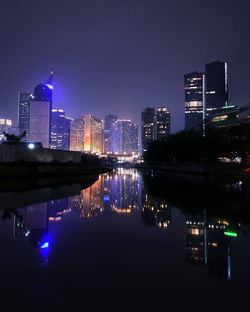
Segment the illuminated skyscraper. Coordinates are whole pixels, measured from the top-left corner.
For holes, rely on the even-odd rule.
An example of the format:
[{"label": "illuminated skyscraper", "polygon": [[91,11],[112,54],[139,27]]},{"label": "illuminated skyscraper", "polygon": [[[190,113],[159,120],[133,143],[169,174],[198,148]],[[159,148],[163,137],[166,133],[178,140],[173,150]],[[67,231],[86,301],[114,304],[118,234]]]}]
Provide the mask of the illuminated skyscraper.
[{"label": "illuminated skyscraper", "polygon": [[205,74],[198,72],[193,72],[184,76],[185,92],[185,130],[189,130],[193,129],[197,131],[202,131],[203,127],[205,103]]},{"label": "illuminated skyscraper", "polygon": [[142,133],[141,131],[142,141],[142,152],[146,151],[148,147],[149,144],[155,140],[160,140],[166,137],[170,134],[170,126],[171,124],[170,111],[168,108],[164,107],[160,107],[156,108],[146,108],[142,113],[141,118]]},{"label": "illuminated skyscraper", "polygon": [[157,108],[156,109],[156,115],[154,120],[155,128],[155,138],[156,140],[160,140],[166,137],[170,134],[170,111],[168,108],[164,107],[159,107]]},{"label": "illuminated skyscraper", "polygon": [[147,150],[148,146],[154,139],[154,125],[155,113],[155,109],[153,108],[147,108],[142,112],[141,117],[141,124],[142,130],[141,128],[142,146],[142,150],[143,152]]},{"label": "illuminated skyscraper", "polygon": [[75,151],[79,151],[83,152],[84,150],[84,116],[80,116],[80,117],[71,122],[70,144],[70,150]]},{"label": "illuminated skyscraper", "polygon": [[211,111],[215,109],[221,108],[228,105],[228,66],[226,62],[217,61],[212,63],[206,64],[206,101],[206,107],[207,115]]},{"label": "illuminated skyscraper", "polygon": [[29,93],[19,93],[18,108],[18,124],[20,133],[21,135],[24,131],[26,132],[26,136],[25,141],[28,137],[29,132],[30,112],[30,102],[33,98],[33,95]]},{"label": "illuminated skyscraper", "polygon": [[104,126],[103,120],[101,120],[89,114],[84,116],[84,151],[92,153],[96,153],[98,154],[103,153],[103,131],[104,129],[103,124]]},{"label": "illuminated skyscraper", "polygon": [[138,154],[138,125],[131,122],[131,120],[117,120],[116,122],[112,124],[111,129],[112,153],[116,154],[121,155],[134,155]]},{"label": "illuminated skyscraper", "polygon": [[41,142],[44,148],[49,148],[50,146],[50,102],[48,101],[31,101],[30,104],[30,114],[29,135],[29,141],[34,142]]},{"label": "illuminated skyscraper", "polygon": [[117,120],[117,116],[110,114],[105,116],[104,134],[104,153],[110,153],[112,152],[111,139],[111,127],[112,123],[113,123]]},{"label": "illuminated skyscraper", "polygon": [[38,142],[42,143],[43,147],[48,148],[50,147],[51,137],[51,122],[52,100],[52,93],[53,87],[52,83],[53,79],[53,73],[52,70],[49,79],[42,83],[36,86],[34,92],[34,99],[30,103],[30,114],[29,129],[29,133],[28,137],[29,141]]},{"label": "illuminated skyscraper", "polygon": [[51,118],[52,116],[51,125],[51,148],[54,149],[69,150],[70,138],[70,124],[73,119],[69,117],[65,116],[65,114],[64,110],[60,109],[52,109],[52,111]]},{"label": "illuminated skyscraper", "polygon": [[138,124],[136,123],[131,123],[131,154],[138,155]]}]

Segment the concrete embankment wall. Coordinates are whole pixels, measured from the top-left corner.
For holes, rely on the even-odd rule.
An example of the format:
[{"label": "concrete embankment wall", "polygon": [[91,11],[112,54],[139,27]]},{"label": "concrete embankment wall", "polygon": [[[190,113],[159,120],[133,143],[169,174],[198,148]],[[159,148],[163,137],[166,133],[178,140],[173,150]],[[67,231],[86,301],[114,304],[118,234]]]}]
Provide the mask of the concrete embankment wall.
[{"label": "concrete embankment wall", "polygon": [[69,175],[77,175],[98,174],[103,173],[109,170],[106,168],[91,166],[89,164],[63,163],[34,163],[36,162],[27,163],[23,163],[0,163],[0,177],[10,178],[19,177],[57,177]]},{"label": "concrete embankment wall", "polygon": [[36,148],[33,150],[28,149],[27,145],[16,145],[0,144],[0,162],[3,163],[7,162],[12,163],[24,161],[25,162],[32,162],[47,163],[54,162],[65,163],[69,162],[76,163],[81,163],[81,153],[73,151],[56,150],[45,148]]}]

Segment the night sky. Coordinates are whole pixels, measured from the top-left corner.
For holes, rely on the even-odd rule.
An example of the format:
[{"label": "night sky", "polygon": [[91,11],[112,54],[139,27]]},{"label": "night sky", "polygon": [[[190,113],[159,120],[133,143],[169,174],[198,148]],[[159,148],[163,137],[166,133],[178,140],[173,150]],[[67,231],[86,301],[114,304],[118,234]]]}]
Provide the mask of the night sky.
[{"label": "night sky", "polygon": [[186,0],[165,1],[157,0],[46,0],[41,1],[35,0],[0,0],[0,62],[1,66],[0,85],[0,116],[12,118],[16,123],[17,119],[17,110],[18,92],[33,92],[35,85],[47,78],[52,67],[54,71],[54,106],[64,108],[69,116],[76,117],[82,113],[90,113],[103,118],[106,113],[116,113],[120,117],[139,122],[142,109],[148,106],[168,106],[172,113],[172,131],[178,131],[184,127],[184,74],[195,70],[204,71],[206,63],[218,60],[229,62],[229,103],[241,106],[250,102],[250,17],[250,0],[231,1],[227,0],[208,1]]}]

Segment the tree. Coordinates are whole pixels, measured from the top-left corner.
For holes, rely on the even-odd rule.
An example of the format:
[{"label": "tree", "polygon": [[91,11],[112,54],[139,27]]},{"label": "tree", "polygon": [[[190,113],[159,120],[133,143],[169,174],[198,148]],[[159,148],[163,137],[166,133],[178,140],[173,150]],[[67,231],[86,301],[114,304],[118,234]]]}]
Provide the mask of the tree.
[{"label": "tree", "polygon": [[3,133],[6,139],[2,144],[16,144],[20,143],[21,139],[26,136],[26,131],[24,131],[21,135],[17,136],[13,134],[9,134],[4,131],[3,132]]}]

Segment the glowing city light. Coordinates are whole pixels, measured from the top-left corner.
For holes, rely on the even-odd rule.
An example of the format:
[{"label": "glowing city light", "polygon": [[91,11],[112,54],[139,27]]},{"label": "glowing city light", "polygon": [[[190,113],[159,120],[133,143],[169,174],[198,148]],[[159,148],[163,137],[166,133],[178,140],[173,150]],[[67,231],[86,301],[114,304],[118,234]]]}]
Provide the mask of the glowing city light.
[{"label": "glowing city light", "polygon": [[53,90],[53,85],[49,84],[46,84],[46,85],[49,89]]},{"label": "glowing city light", "polygon": [[35,148],[35,144],[33,143],[29,143],[28,146],[29,149],[32,150]]},{"label": "glowing city light", "polygon": [[45,242],[44,244],[39,247],[42,249],[50,247],[49,246],[49,242]]},{"label": "glowing city light", "polygon": [[104,195],[104,201],[109,201],[110,199],[108,195]]},{"label": "glowing city light", "polygon": [[224,235],[235,237],[237,237],[237,233],[231,232],[224,232]]}]

